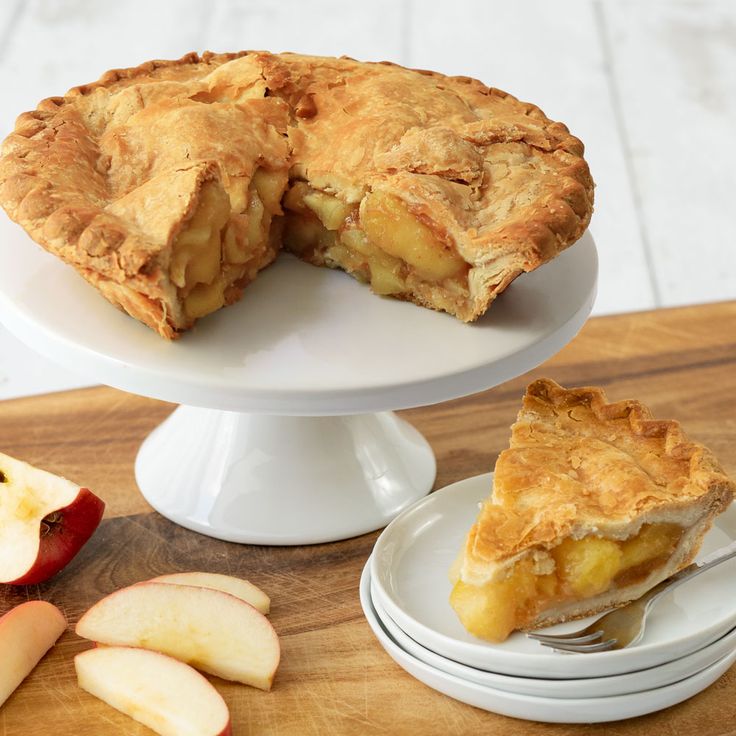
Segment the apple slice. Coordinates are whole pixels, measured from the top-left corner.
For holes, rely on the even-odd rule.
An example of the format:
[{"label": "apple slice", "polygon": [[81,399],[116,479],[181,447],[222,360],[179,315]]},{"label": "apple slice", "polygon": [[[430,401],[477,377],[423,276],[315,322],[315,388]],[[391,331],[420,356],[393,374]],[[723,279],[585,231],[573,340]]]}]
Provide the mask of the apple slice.
[{"label": "apple slice", "polygon": [[223,698],[206,678],[186,664],[160,653],[143,649],[123,647],[92,648],[75,656],[75,665],[79,686],[109,705],[164,736],[228,736],[232,734],[229,711]]},{"label": "apple slice", "polygon": [[235,596],[250,604],[263,614],[268,614],[270,610],[270,598],[259,588],[246,580],[222,574],[203,572],[182,572],[163,575],[154,578],[147,582],[167,583],[215,589]]},{"label": "apple slice", "polygon": [[0,618],[0,707],[31,671],[66,629],[67,623],[64,616],[56,606],[44,601],[33,600],[22,604],[12,609]]},{"label": "apple slice", "polygon": [[104,510],[104,502],[87,489],[80,487],[67,480],[0,453],[0,583],[23,585],[42,582],[60,571],[77,553],[99,525]]},{"label": "apple slice", "polygon": [[153,582],[143,582],[119,590],[102,599],[88,610],[77,623],[76,634],[104,645],[136,646],[165,653],[208,673],[266,690],[270,689],[280,658],[280,648],[278,638],[268,619],[251,605],[230,594],[208,588]]}]

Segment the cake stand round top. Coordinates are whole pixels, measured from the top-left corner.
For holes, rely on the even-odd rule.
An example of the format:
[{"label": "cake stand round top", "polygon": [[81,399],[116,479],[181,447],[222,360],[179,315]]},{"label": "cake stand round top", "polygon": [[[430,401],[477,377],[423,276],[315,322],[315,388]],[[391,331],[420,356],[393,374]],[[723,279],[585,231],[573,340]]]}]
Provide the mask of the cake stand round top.
[{"label": "cake stand round top", "polygon": [[590,233],[550,263],[517,279],[476,324],[467,325],[452,317],[397,300],[378,297],[342,272],[315,268],[284,254],[246,289],[240,302],[205,318],[177,341],[169,342],[115,308],[65,264],[33,244],[23,230],[3,217],[0,226],[0,319],[8,329],[41,354],[99,382],[149,397],[216,409],[290,415],[352,414],[430,404],[483,390],[530,370],[564,346],[584,324],[594,301],[597,276],[597,253]]}]

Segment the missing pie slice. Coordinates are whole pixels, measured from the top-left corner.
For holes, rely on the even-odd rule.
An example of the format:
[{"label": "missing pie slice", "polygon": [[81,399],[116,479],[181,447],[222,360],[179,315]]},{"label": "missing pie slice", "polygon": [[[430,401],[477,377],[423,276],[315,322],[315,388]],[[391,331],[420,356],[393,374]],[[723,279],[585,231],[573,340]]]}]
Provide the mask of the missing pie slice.
[{"label": "missing pie slice", "polygon": [[406,69],[393,64],[260,52],[190,54],[177,61],[152,61],[135,68],[110,71],[98,81],[41,102],[36,110],[20,116],[0,155],[0,204],[38,243],[73,266],[109,300],[169,339],[175,337],[202,317],[239,299],[245,286],[285,248],[311,264],[343,269],[378,293],[448,312],[467,322],[477,319],[518,275],[546,263],[581,236],[592,214],[593,186],[580,141],[534,106],[472,79]]},{"label": "missing pie slice", "polygon": [[496,642],[504,641],[513,630],[527,630],[584,617],[633,600],[692,561],[715,517],[729,505],[736,489],[707,448],[688,439],[677,422],[653,420],[648,409],[635,400],[607,403],[605,394],[598,388],[565,389],[549,379],[539,379],[529,386],[512,432],[510,447],[500,454],[495,469],[492,497],[484,502],[451,574],[454,584],[450,602],[466,629],[475,636]]}]

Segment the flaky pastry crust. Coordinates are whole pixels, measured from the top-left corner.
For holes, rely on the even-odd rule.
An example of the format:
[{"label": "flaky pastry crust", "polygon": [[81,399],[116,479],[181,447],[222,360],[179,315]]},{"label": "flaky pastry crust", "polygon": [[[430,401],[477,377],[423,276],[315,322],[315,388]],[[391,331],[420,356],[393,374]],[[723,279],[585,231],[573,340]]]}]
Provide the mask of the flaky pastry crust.
[{"label": "flaky pastry crust", "polygon": [[565,389],[550,379],[539,379],[528,386],[512,435],[509,449],[502,451],[496,464],[492,497],[484,502],[477,520],[467,536],[458,571],[459,580],[477,586],[503,578],[521,558],[530,557],[541,575],[553,564],[548,552],[566,538],[580,539],[591,534],[618,541],[637,535],[644,524],[675,523],[686,529],[669,560],[633,585],[614,589],[583,601],[570,601],[542,613],[528,628],[533,628],[585,616],[631,601],[693,560],[714,518],[732,502],[736,488],[708,449],[687,437],[677,421],[654,420],[648,408],[635,399],[609,403],[603,390],[595,387]]},{"label": "flaky pastry crust", "polygon": [[[580,141],[535,107],[476,80],[402,68],[393,64],[261,52],[207,53],[107,72],[98,82],[74,88],[64,96],[43,100],[35,111],[20,115],[14,132],[5,140],[0,161],[0,205],[41,245],[72,265],[110,300],[170,339],[194,322],[183,313],[168,271],[172,244],[198,205],[202,183],[217,180],[234,199],[235,180],[249,181],[257,168],[282,172],[356,205],[372,190],[395,196],[469,264],[467,292],[439,305],[467,322],[476,319],[515,277],[546,262],[581,236],[592,213],[593,186]],[[232,274],[224,303],[235,301],[246,283],[276,256],[277,242]],[[399,296],[437,309],[433,286]]]}]

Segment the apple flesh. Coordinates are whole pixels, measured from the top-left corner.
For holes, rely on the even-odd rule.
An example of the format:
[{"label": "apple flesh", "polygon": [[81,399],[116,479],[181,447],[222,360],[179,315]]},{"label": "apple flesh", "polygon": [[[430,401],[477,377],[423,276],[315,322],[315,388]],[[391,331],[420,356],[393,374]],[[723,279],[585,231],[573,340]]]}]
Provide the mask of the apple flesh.
[{"label": "apple flesh", "polygon": [[121,647],[103,647],[87,650],[75,656],[75,667],[79,686],[104,702],[163,736],[230,736],[232,732],[227,704],[209,681],[189,666],[164,654],[144,649]]},{"label": "apple flesh", "polygon": [[0,618],[0,707],[33,669],[66,629],[67,623],[61,611],[53,605],[44,601],[29,601],[12,609]]},{"label": "apple flesh", "polygon": [[67,480],[0,453],[0,583],[24,585],[42,582],[55,574],[68,564],[90,537],[100,522],[104,511],[104,503],[88,489],[80,487]]},{"label": "apple flesh", "polygon": [[82,616],[75,629],[78,635],[101,644],[140,647],[164,653],[206,672],[265,690],[270,690],[280,657],[280,647],[277,635],[266,617],[249,604],[234,596],[215,589],[165,583],[143,582],[118,590],[99,601]]},{"label": "apple flesh", "polygon": [[168,574],[156,577],[147,582],[166,583],[215,589],[235,596],[248,603],[264,614],[268,614],[270,610],[270,598],[260,589],[248,581],[235,577],[222,574],[202,572],[184,572]]}]

